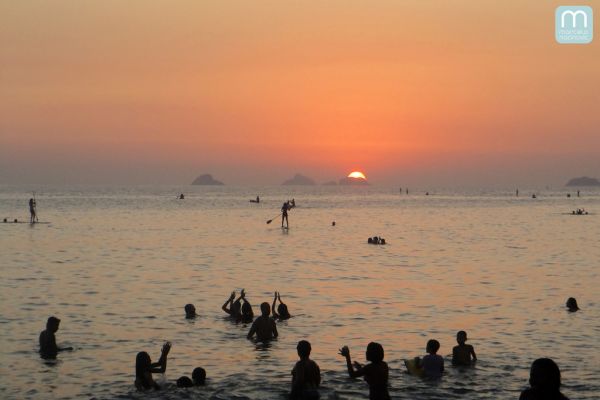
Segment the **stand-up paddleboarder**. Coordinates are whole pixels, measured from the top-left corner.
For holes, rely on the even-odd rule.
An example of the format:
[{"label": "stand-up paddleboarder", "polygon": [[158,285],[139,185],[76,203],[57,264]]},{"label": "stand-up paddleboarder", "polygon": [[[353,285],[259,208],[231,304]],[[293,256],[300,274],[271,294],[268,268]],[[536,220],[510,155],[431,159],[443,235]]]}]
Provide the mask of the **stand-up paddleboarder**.
[{"label": "stand-up paddleboarder", "polygon": [[35,198],[30,198],[29,202],[30,218],[30,223],[35,223],[37,219],[36,208],[36,203]]},{"label": "stand-up paddleboarder", "polygon": [[287,202],[284,202],[282,208],[281,207],[282,217],[282,229],[284,226],[284,219],[286,223],[286,224],[285,228],[289,228],[288,213],[289,208],[290,210],[290,206],[289,201],[285,201]]}]

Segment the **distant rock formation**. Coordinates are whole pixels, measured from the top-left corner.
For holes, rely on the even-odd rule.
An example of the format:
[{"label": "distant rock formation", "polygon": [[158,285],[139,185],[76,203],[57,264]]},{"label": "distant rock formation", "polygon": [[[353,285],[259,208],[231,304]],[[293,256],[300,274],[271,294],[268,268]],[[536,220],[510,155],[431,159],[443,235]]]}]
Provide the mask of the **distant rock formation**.
[{"label": "distant rock formation", "polygon": [[321,184],[324,186],[336,186],[339,184],[335,181],[328,181]]},{"label": "distant rock formation", "polygon": [[283,182],[282,185],[315,185],[315,181],[310,178],[309,178],[298,173],[294,177]]},{"label": "distant rock formation", "polygon": [[577,177],[579,178],[574,178],[568,181],[569,182],[565,185],[569,187],[577,186],[581,187],[590,186],[600,186],[600,182],[595,178],[583,177]]},{"label": "distant rock formation", "polygon": [[348,185],[361,186],[365,186],[369,185],[369,184],[366,179],[346,177],[339,180],[339,185]]},{"label": "distant rock formation", "polygon": [[192,185],[224,185],[224,183],[220,181],[214,179],[211,174],[205,174],[198,176],[192,183]]}]

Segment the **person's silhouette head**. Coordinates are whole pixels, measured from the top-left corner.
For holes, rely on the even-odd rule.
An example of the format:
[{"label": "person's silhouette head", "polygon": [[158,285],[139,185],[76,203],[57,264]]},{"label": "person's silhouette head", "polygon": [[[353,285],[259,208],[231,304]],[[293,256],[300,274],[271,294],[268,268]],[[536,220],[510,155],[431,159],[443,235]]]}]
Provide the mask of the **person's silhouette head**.
[{"label": "person's silhouette head", "polygon": [[530,382],[531,387],[541,391],[541,392],[548,393],[558,392],[561,385],[561,376],[560,371],[556,363],[552,359],[546,358],[541,358],[534,361],[531,366],[529,384]]},{"label": "person's silhouette head", "polygon": [[47,321],[46,328],[48,331],[53,332],[53,333],[58,331],[60,322],[60,319],[57,318],[53,316],[50,316]]},{"label": "person's silhouette head", "polygon": [[244,316],[247,316],[253,314],[251,305],[247,302],[244,302],[241,308],[241,311]]},{"label": "person's silhouette head", "polygon": [[206,373],[205,369],[201,367],[198,367],[193,370],[192,377],[192,379],[195,385],[204,385],[205,383],[206,377]]},{"label": "person's silhouette head", "polygon": [[568,311],[574,312],[578,310],[579,310],[579,308],[576,299],[572,297],[571,297],[567,299],[566,306],[568,309]]},{"label": "person's silhouette head", "polygon": [[177,387],[181,387],[185,388],[194,386],[192,381],[189,377],[185,376],[183,376],[178,379],[177,379],[176,383]]},{"label": "person's silhouette head", "polygon": [[268,302],[263,302],[260,307],[262,316],[269,316],[270,312],[271,312],[271,308]]},{"label": "person's silhouette head", "polygon": [[370,342],[367,347],[366,353],[366,357],[367,361],[369,361],[373,363],[378,363],[384,360],[384,350],[381,344],[374,342]]},{"label": "person's silhouette head", "polygon": [[457,332],[456,339],[459,345],[464,345],[467,340],[467,334],[466,332],[461,330],[462,331]]},{"label": "person's silhouette head", "polygon": [[143,377],[143,374],[151,369],[151,359],[148,353],[144,351],[143,352],[139,352],[136,357],[136,377]]},{"label": "person's silhouette head", "polygon": [[240,315],[241,311],[241,303],[240,301],[236,301],[232,304],[231,309],[232,315]]},{"label": "person's silhouette head", "polygon": [[436,340],[432,339],[427,342],[426,348],[426,352],[432,354],[436,354],[440,347],[440,343]]},{"label": "person's silhouette head", "polygon": [[308,341],[304,340],[302,340],[298,342],[297,346],[297,350],[298,356],[302,359],[306,359],[310,356],[311,350],[311,345]]},{"label": "person's silhouette head", "polygon": [[280,303],[277,308],[277,311],[281,318],[289,318],[290,316],[288,309],[286,304]]},{"label": "person's silhouette head", "polygon": [[186,318],[191,319],[196,317],[197,316],[195,306],[192,304],[186,304],[184,308],[185,309],[186,317]]}]

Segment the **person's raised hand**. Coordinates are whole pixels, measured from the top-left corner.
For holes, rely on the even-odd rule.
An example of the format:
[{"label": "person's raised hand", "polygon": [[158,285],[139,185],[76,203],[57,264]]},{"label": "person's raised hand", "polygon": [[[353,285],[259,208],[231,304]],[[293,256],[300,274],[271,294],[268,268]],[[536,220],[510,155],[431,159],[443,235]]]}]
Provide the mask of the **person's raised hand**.
[{"label": "person's raised hand", "polygon": [[169,352],[171,348],[171,344],[168,340],[167,342],[165,342],[162,348],[162,353],[164,356],[168,355]]},{"label": "person's raised hand", "polygon": [[348,346],[344,346],[340,349],[339,350],[339,354],[345,357],[349,357],[350,355],[349,349]]}]

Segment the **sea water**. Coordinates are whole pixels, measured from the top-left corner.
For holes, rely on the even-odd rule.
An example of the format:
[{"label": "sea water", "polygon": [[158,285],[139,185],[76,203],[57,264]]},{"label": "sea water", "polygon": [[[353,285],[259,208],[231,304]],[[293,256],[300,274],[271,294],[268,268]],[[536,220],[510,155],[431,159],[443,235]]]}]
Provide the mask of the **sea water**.
[{"label": "sea water", "polygon": [[[539,357],[552,357],[562,369],[563,392],[572,399],[600,399],[600,276],[600,192],[587,190],[568,199],[566,190],[540,191],[535,201],[524,188],[517,199],[512,191],[439,191],[399,193],[398,188],[364,187],[280,187],[258,188],[220,187],[26,187],[0,186],[0,218],[28,220],[28,200],[35,189],[40,220],[51,224],[0,224],[0,399],[49,398],[284,399],[289,390],[298,341],[305,338],[312,343],[312,358],[320,365],[323,377],[321,393],[324,399],[367,399],[369,390],[363,379],[350,380],[338,348],[348,344],[353,358],[363,364],[366,345],[371,341],[382,343],[390,370],[390,392],[394,399],[516,399],[527,384],[530,362]],[[245,289],[257,315],[261,301],[271,302],[277,289],[294,317],[278,324],[279,338],[264,347],[246,339],[249,326],[230,322],[220,308],[232,291]],[[165,376],[154,375],[166,388],[159,392],[137,393],[133,385],[136,353],[146,350],[155,362],[166,340],[173,342]],[[447,370],[440,382],[423,381],[404,372],[403,359],[425,354],[425,344],[431,338],[439,339]],[[39,334],[51,314],[62,320],[57,339],[59,346],[74,346],[73,352],[60,353],[56,362],[44,361],[37,355]],[[449,359],[457,330],[466,330],[479,360],[474,368],[451,368]],[[199,366],[207,369],[207,386],[187,389],[174,388],[174,381]],[[290,230],[282,230],[278,215],[282,202],[294,197],[298,206],[289,213]],[[569,296],[577,297],[581,312],[565,312],[564,303]],[[193,302],[200,317],[186,321],[183,306]],[[387,246],[367,245],[368,236],[384,236]],[[591,215],[572,216],[569,211],[583,206]],[[259,194],[260,205],[248,202]]]}]

